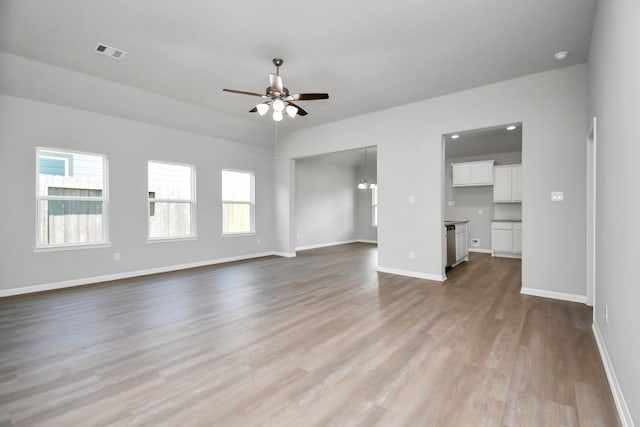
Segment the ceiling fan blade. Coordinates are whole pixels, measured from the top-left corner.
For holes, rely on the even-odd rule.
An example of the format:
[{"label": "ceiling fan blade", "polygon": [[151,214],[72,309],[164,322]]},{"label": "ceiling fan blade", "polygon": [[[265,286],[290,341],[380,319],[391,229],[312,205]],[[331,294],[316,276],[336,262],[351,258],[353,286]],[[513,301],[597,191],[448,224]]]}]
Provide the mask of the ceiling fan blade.
[{"label": "ceiling fan blade", "polygon": [[301,100],[312,100],[325,99],[329,99],[329,94],[325,93],[300,93],[302,94],[297,94],[291,95],[286,99],[289,100],[298,101]]},{"label": "ceiling fan blade", "polygon": [[308,113],[298,105],[293,103],[294,102],[288,102],[288,104],[298,109],[297,114],[297,115],[302,116],[306,116]]},{"label": "ceiling fan blade", "polygon": [[257,112],[257,107],[254,107],[250,110],[249,111],[250,113],[254,113]]},{"label": "ceiling fan blade", "polygon": [[270,88],[272,92],[276,92],[280,94],[284,94],[284,89],[281,77],[278,75],[274,74],[270,74]]},{"label": "ceiling fan blade", "polygon": [[252,92],[244,91],[229,89],[223,89],[223,91],[228,92],[240,94],[255,96],[261,97],[265,97],[265,95],[263,94]]}]

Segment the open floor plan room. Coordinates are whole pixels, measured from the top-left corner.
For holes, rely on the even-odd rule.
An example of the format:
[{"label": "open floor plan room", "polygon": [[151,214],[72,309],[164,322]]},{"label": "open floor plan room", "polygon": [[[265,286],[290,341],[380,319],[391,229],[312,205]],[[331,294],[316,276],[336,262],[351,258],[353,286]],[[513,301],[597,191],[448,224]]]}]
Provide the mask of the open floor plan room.
[{"label": "open floor plan room", "polygon": [[471,253],[470,261],[451,270],[448,282],[441,283],[376,272],[377,247],[367,244],[354,244],[302,251],[293,259],[272,257],[104,283],[99,285],[0,299],[0,426],[100,426],[107,425],[332,426],[336,425],[389,426],[618,426],[615,408],[591,330],[591,308],[581,304],[520,295],[520,260]]}]

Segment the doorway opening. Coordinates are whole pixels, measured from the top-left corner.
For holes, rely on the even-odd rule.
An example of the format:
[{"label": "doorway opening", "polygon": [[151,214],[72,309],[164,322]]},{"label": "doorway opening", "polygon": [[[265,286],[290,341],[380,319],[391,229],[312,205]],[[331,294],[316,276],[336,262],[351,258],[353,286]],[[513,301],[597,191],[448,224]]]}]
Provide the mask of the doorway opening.
[{"label": "doorway opening", "polygon": [[[522,205],[524,201],[522,182],[522,142],[523,128],[522,123],[511,123],[492,127],[447,133],[443,135],[443,217],[445,229],[454,223],[456,238],[445,239],[443,246],[443,271],[468,259],[469,252],[485,253],[495,257],[522,258],[522,239],[524,227],[522,219]],[[447,248],[447,241],[455,243],[456,249]]]},{"label": "doorway opening", "polygon": [[586,146],[587,152],[587,189],[586,200],[587,226],[586,235],[587,239],[586,262],[587,269],[586,276],[586,304],[590,306],[595,306],[596,268],[596,199],[597,167],[597,146],[596,117],[593,117],[592,123],[588,133]]},{"label": "doorway opening", "polygon": [[377,212],[377,153],[377,147],[371,146],[357,149],[318,155],[295,159],[295,247],[296,251],[357,242],[377,244],[378,219]]}]

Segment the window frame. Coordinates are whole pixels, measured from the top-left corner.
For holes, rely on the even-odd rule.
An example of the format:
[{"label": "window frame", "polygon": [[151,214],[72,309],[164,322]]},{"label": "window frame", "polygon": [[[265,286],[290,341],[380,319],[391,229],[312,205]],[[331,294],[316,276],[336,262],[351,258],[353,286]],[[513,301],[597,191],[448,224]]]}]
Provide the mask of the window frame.
[{"label": "window frame", "polygon": [[371,198],[372,209],[371,212],[372,218],[371,223],[373,228],[378,228],[378,204],[379,206],[378,199],[378,188],[377,184],[371,184],[370,188],[372,193]]},{"label": "window frame", "polygon": [[[255,216],[255,172],[250,170],[223,168],[220,173],[221,181],[220,187],[221,189],[221,235],[224,237],[245,236],[250,235],[256,235]],[[224,172],[241,173],[245,173],[250,175],[250,201],[238,201],[224,200],[223,196],[224,192]],[[224,212],[225,204],[242,204],[249,205],[250,209],[250,231],[236,232],[225,232],[224,227]]]},{"label": "window frame", "polygon": [[[34,252],[43,252],[78,249],[98,248],[111,246],[109,235],[109,166],[107,154],[60,148],[37,146],[35,148],[35,194],[36,198],[35,215],[35,239]],[[102,202],[102,240],[91,242],[68,243],[58,244],[43,244],[40,240],[40,234],[41,225],[40,221],[42,205],[42,201],[74,201],[89,202],[93,201]],[[41,153],[44,153],[41,158],[58,159],[65,160],[65,176],[68,176],[70,172],[70,166],[73,155],[83,155],[99,157],[102,159],[102,196],[78,196],[40,195],[40,165]],[[64,155],[60,157],[54,156],[58,153]]]},{"label": "window frame", "polygon": [[[155,160],[147,160],[146,180],[147,208],[147,243],[154,243],[171,241],[192,240],[197,240],[196,201],[196,169],[194,165],[178,162]],[[188,167],[190,171],[190,181],[191,199],[178,199],[149,197],[150,192],[149,185],[149,163],[153,163],[176,166]],[[151,203],[190,203],[190,235],[153,237],[150,236],[151,228]]]}]

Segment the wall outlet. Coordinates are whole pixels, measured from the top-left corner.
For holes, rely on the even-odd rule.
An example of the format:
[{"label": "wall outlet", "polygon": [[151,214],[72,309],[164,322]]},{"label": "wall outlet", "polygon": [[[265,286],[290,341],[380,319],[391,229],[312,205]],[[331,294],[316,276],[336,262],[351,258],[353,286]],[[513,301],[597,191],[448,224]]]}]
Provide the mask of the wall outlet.
[{"label": "wall outlet", "polygon": [[114,261],[120,261],[121,257],[121,253],[119,252],[114,252],[113,257]]},{"label": "wall outlet", "polygon": [[261,238],[257,238],[257,245],[260,245],[261,243]]},{"label": "wall outlet", "polygon": [[415,260],[415,253],[414,251],[410,251],[409,254],[409,259],[413,260],[414,258]]},{"label": "wall outlet", "polygon": [[551,200],[554,201],[559,202],[557,201],[562,201],[564,200],[563,193],[562,191],[555,191],[551,193]]},{"label": "wall outlet", "polygon": [[608,306],[606,304],[604,307],[604,318],[605,324],[608,324],[609,316]]},{"label": "wall outlet", "polygon": [[471,240],[471,246],[474,247],[480,247],[480,240],[476,238],[472,239]]},{"label": "wall outlet", "polygon": [[479,209],[478,213],[479,215],[483,215],[483,209]]}]

